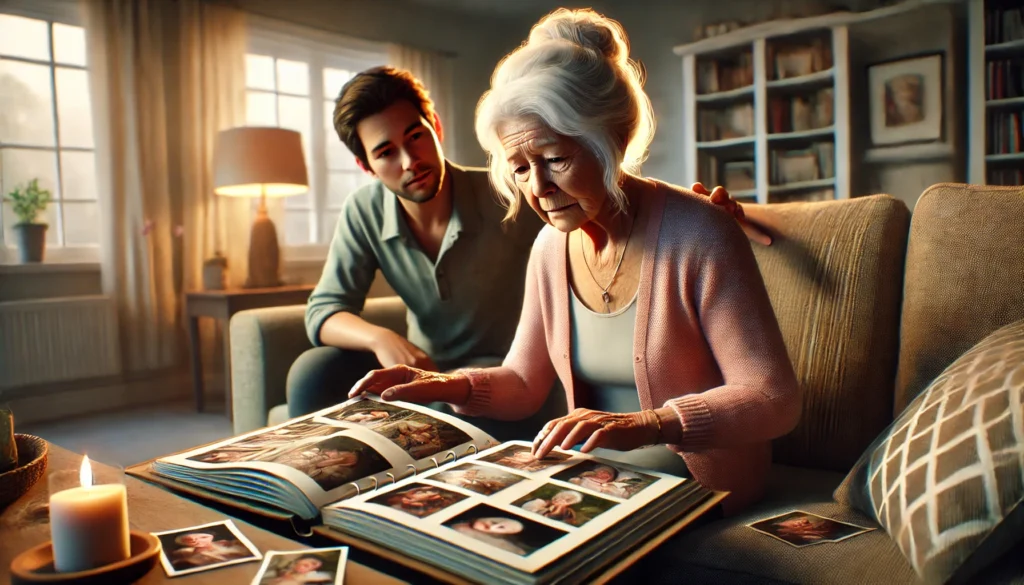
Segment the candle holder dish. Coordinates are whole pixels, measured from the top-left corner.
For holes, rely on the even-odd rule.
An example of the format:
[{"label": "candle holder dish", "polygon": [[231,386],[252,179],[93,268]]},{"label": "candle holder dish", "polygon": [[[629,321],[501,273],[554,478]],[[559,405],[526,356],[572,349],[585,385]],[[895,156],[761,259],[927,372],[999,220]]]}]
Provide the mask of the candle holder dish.
[{"label": "candle holder dish", "polygon": [[149,533],[134,530],[130,532],[130,555],[128,559],[86,571],[66,573],[56,573],[54,567],[52,540],[21,553],[13,560],[10,567],[13,585],[33,584],[38,583],[88,585],[110,585],[135,582],[151,570],[157,561],[161,548],[160,540]]},{"label": "candle holder dish", "polygon": [[0,511],[23,495],[42,477],[46,470],[48,458],[48,444],[44,439],[32,435],[15,433],[14,437],[18,453],[18,466],[11,470],[0,474]]}]

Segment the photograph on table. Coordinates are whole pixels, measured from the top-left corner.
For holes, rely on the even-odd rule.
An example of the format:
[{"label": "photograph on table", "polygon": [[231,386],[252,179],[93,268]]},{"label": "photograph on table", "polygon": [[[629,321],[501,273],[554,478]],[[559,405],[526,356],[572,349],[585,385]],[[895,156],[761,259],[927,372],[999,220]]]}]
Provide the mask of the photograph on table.
[{"label": "photograph on table", "polygon": [[400,490],[390,492],[369,500],[367,502],[392,508],[422,518],[444,509],[457,502],[464,500],[469,496],[436,486],[419,483],[414,483]]},{"label": "photograph on table", "polygon": [[251,585],[343,585],[348,551],[348,546],[290,551],[268,551],[262,565]]},{"label": "photograph on table", "polygon": [[656,477],[612,465],[591,460],[587,460],[577,464],[552,476],[552,479],[564,481],[595,492],[627,500],[657,481]]},{"label": "photograph on table", "polygon": [[173,577],[261,559],[262,555],[258,550],[240,531],[230,519],[192,527],[153,533],[160,541],[162,547],[160,557],[161,563],[168,576]]},{"label": "photograph on table", "polygon": [[299,440],[329,435],[339,432],[341,428],[322,423],[304,420],[248,436],[229,444],[234,447],[262,447],[277,448],[291,444]]},{"label": "photograph on table", "polygon": [[349,436],[335,436],[322,441],[308,443],[279,453],[270,461],[291,467],[303,473],[312,479],[325,491],[331,491],[353,480],[383,472],[392,466],[387,459],[370,446]]},{"label": "photograph on table", "polygon": [[188,457],[189,460],[206,463],[230,463],[254,461],[268,461],[272,456],[274,449],[263,446],[240,446],[233,444],[229,444],[217,447],[196,455]]},{"label": "photograph on table", "polygon": [[560,485],[548,483],[512,503],[529,512],[536,514],[574,526],[580,526],[617,505],[617,502],[567,488]]},{"label": "photograph on table", "polygon": [[421,413],[411,413],[410,415],[398,420],[374,427],[373,431],[396,444],[414,458],[419,459],[431,456],[443,451],[449,450],[459,445],[472,441],[471,437],[460,429],[448,423]]},{"label": "photograph on table", "polygon": [[491,495],[500,491],[525,479],[521,476],[501,469],[469,463],[465,463],[428,476],[431,480],[445,483],[485,495]]},{"label": "photograph on table", "polygon": [[400,407],[390,404],[367,399],[352,403],[321,416],[324,418],[364,426],[370,428],[375,428],[382,425],[389,424],[406,415],[409,411]]},{"label": "photograph on table", "polygon": [[748,527],[798,548],[811,545],[830,542],[838,542],[875,529],[838,521],[807,512],[797,510],[751,523]]},{"label": "photograph on table", "polygon": [[490,546],[522,556],[527,556],[564,536],[566,532],[540,523],[523,516],[484,504],[479,504],[443,523],[448,528]]},{"label": "photograph on table", "polygon": [[480,458],[480,460],[528,472],[539,471],[561,463],[570,458],[567,454],[552,451],[542,459],[538,459],[531,454],[531,447],[520,445],[512,445],[496,452]]}]

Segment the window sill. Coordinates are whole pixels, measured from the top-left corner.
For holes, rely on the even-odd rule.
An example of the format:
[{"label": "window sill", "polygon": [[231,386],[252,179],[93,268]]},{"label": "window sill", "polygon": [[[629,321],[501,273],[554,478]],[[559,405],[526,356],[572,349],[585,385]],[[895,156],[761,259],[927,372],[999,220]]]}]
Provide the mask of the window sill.
[{"label": "window sill", "polygon": [[0,263],[0,274],[44,274],[67,273],[99,273],[101,270],[101,265],[97,262],[70,262],[48,261],[47,262],[22,264],[8,263]]}]

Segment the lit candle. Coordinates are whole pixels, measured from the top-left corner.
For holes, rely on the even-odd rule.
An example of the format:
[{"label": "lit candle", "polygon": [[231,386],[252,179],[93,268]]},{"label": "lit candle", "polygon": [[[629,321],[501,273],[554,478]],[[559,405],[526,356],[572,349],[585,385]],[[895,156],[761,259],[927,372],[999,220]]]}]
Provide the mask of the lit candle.
[{"label": "lit candle", "polygon": [[90,569],[127,559],[130,555],[129,533],[126,490],[124,484],[107,484],[93,485],[93,473],[87,455],[83,460],[80,471],[80,486],[51,493],[49,503],[54,565],[57,572],[76,572]]}]

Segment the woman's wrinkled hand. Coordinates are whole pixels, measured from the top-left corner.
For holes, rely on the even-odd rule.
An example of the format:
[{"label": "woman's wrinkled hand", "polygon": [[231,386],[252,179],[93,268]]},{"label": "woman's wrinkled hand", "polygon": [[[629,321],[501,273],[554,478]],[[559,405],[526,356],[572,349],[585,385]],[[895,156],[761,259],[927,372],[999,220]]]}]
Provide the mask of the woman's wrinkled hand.
[{"label": "woman's wrinkled hand", "polygon": [[456,373],[450,374],[427,371],[404,365],[397,365],[392,367],[371,371],[352,387],[348,396],[352,398],[368,393],[376,394],[386,401],[404,401],[423,404],[438,401],[459,405],[464,404],[468,401],[471,389],[469,378],[465,375]]},{"label": "woman's wrinkled hand", "polygon": [[604,448],[625,451],[659,443],[661,428],[657,414],[651,410],[629,413],[610,413],[585,409],[576,409],[565,416],[548,422],[540,432],[533,442],[532,454],[538,458],[543,458],[556,446],[567,451],[580,443],[584,443],[581,452],[586,453],[595,448]]},{"label": "woman's wrinkled hand", "polygon": [[713,204],[724,209],[734,217],[750,240],[766,246],[772,245],[772,238],[764,228],[753,223],[747,218],[741,204],[733,198],[724,187],[716,186],[711,192],[701,183],[697,182],[692,185],[691,190],[700,195],[708,196]]}]

